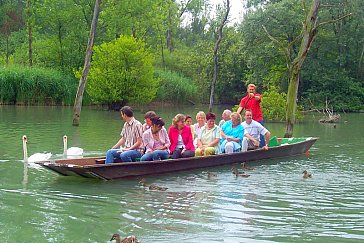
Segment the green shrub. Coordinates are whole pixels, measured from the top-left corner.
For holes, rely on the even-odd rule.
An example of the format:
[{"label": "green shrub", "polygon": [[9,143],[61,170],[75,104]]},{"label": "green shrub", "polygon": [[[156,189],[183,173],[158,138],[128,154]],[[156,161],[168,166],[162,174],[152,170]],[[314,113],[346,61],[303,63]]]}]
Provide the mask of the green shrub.
[{"label": "green shrub", "polygon": [[9,104],[44,105],[57,105],[64,104],[69,105],[73,103],[78,83],[76,79],[61,72],[56,70],[40,68],[35,67],[31,68],[26,66],[11,66],[7,67],[0,67],[0,104]]},{"label": "green shrub", "polygon": [[155,70],[155,76],[159,79],[160,85],[157,94],[157,100],[161,101],[177,103],[181,104],[186,103],[190,100],[194,101],[197,94],[197,88],[193,84],[192,80],[181,75],[175,72],[166,70]]},{"label": "green shrub", "polygon": [[110,105],[115,104],[124,104],[131,102],[142,104],[149,102],[155,97],[157,90],[158,80],[153,77],[154,68],[153,67],[153,58],[149,51],[144,48],[144,43],[132,37],[121,36],[121,37],[109,43],[105,43],[95,47],[91,67],[88,86],[86,90],[92,99],[97,102]]}]

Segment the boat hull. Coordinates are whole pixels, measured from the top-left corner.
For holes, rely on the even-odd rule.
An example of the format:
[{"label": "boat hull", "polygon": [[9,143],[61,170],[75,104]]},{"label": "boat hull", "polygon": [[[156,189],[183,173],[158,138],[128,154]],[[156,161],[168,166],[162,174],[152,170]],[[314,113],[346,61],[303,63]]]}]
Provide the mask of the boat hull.
[{"label": "boat hull", "polygon": [[75,176],[99,178],[99,179],[108,180],[130,177],[149,175],[179,171],[195,169],[223,165],[245,162],[251,164],[255,161],[293,156],[306,153],[309,149],[317,140],[317,138],[307,138],[306,140],[292,144],[286,144],[269,148],[269,150],[258,149],[245,152],[198,157],[189,158],[173,159],[157,161],[130,162],[126,163],[98,164],[98,162],[103,157],[91,158],[67,159],[52,161],[36,162],[44,167],[61,175],[68,176]]}]

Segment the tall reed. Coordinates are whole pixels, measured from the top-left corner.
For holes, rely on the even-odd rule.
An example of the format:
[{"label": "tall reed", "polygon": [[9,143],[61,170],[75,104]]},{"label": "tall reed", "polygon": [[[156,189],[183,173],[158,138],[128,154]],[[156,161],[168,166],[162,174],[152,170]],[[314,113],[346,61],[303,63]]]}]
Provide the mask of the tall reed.
[{"label": "tall reed", "polygon": [[76,78],[53,69],[48,69],[36,67],[16,66],[11,66],[7,67],[0,67],[0,104],[12,104],[35,105],[72,105],[77,90],[78,82]]},{"label": "tall reed", "polygon": [[159,87],[157,92],[157,96],[156,100],[182,104],[187,103],[192,101],[194,102],[199,101],[199,97],[197,95],[197,87],[193,83],[191,79],[184,77],[176,72],[165,70],[159,69],[155,71],[155,75],[160,81]]}]

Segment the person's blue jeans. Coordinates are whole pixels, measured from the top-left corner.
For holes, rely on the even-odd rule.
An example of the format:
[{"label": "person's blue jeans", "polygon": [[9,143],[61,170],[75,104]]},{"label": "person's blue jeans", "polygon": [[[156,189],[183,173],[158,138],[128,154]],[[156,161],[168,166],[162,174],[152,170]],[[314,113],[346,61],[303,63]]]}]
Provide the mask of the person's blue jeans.
[{"label": "person's blue jeans", "polygon": [[119,158],[124,162],[131,162],[136,160],[136,159],[141,157],[141,153],[137,150],[130,150],[122,152],[118,149],[111,149],[107,151],[106,156],[105,164],[108,164],[113,163],[114,159],[115,158]]},{"label": "person's blue jeans", "polygon": [[[260,135],[260,144],[259,145],[261,148],[265,146],[266,142],[265,144],[265,137],[262,135]],[[264,125],[264,120],[260,120],[262,121],[258,121],[263,127]]]},{"label": "person's blue jeans", "polygon": [[167,159],[169,155],[168,151],[164,150],[156,150],[151,153],[150,152],[145,154],[141,157],[140,161],[150,161]]}]

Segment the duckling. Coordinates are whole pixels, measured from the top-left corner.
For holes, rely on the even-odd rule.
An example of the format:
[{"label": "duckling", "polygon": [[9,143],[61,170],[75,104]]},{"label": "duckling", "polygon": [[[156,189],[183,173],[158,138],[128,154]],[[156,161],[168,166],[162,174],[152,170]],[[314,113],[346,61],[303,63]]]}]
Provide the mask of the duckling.
[{"label": "duckling", "polygon": [[217,174],[213,172],[209,172],[208,170],[207,175],[208,175],[208,179],[210,179],[218,176],[217,175]]},{"label": "duckling", "polygon": [[154,190],[165,191],[169,188],[167,187],[162,187],[155,185],[151,184],[149,187],[149,190]]},{"label": "duckling", "polygon": [[303,178],[305,179],[312,178],[312,174],[310,173],[306,170],[304,170],[303,173]]},{"label": "duckling", "polygon": [[140,184],[144,187],[148,187],[149,189],[150,190],[154,190],[165,191],[169,188],[165,187],[161,187],[156,185],[150,184],[145,183],[145,179],[144,178],[140,180],[139,183]]},{"label": "duckling", "polygon": [[128,236],[125,238],[121,239],[119,234],[113,234],[112,239],[111,237],[110,241],[115,240],[116,243],[139,243],[139,242],[135,236],[134,235]]},{"label": "duckling", "polygon": [[139,184],[143,186],[144,187],[148,187],[151,185],[146,183],[145,184],[145,180],[143,177],[139,182]]},{"label": "duckling", "polygon": [[243,177],[247,177],[251,176],[249,174],[245,174],[245,172],[240,172],[237,168],[233,167],[232,168],[231,170],[233,174],[237,177],[239,176]]},{"label": "duckling", "polygon": [[246,166],[246,162],[242,162],[244,163],[241,163],[242,168],[245,170],[255,170],[255,168],[250,167]]}]

